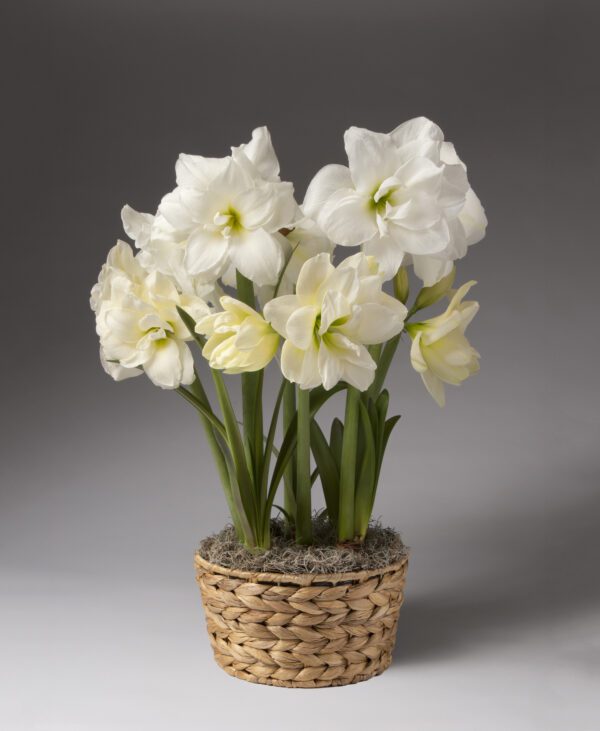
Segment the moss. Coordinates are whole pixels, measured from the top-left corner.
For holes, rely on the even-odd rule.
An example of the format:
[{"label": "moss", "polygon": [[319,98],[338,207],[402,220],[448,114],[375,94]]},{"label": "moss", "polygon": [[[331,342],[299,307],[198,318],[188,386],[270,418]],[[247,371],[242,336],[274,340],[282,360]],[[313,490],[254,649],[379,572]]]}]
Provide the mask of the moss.
[{"label": "moss", "polygon": [[261,572],[292,573],[337,573],[382,568],[403,558],[408,552],[397,532],[376,522],[371,522],[364,543],[356,546],[336,546],[335,535],[324,516],[315,516],[313,520],[314,545],[308,546],[297,546],[282,520],[272,520],[272,545],[269,550],[259,553],[254,553],[245,548],[238,540],[233,526],[227,526],[217,533],[200,542],[199,553],[205,560],[228,568]]}]

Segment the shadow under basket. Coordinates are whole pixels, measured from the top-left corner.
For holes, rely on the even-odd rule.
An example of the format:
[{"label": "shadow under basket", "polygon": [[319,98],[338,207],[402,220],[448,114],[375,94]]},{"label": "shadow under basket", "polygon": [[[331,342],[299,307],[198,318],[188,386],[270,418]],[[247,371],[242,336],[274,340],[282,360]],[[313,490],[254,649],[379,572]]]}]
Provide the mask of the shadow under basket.
[{"label": "shadow under basket", "polygon": [[333,574],[309,574],[259,573],[226,568],[211,563],[195,554],[196,576],[201,592],[208,630],[216,662],[230,675],[250,682],[285,687],[313,688],[345,685],[360,682],[382,673],[391,663],[407,568],[407,557],[384,568]]}]

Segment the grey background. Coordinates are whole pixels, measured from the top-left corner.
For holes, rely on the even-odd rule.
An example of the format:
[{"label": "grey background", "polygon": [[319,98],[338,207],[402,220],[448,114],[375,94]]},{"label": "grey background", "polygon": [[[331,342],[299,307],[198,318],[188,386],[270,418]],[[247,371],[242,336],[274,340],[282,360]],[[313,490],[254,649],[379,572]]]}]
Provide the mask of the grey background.
[{"label": "grey background", "polygon": [[[258,728],[501,729],[598,729],[599,517],[598,251],[597,20],[592,3],[495,2],[201,1],[7,2],[2,11],[3,240],[0,507],[0,728],[13,730]],[[353,123],[386,132],[404,119],[423,114],[439,122],[469,166],[470,177],[490,216],[489,234],[459,266],[459,279],[477,278],[481,311],[470,331],[482,356],[482,372],[459,390],[452,388],[444,411],[431,401],[402,351],[390,383],[395,406],[404,415],[386,461],[376,513],[401,530],[413,553],[395,663],[383,677],[351,688],[300,692],[252,686],[229,678],[212,664],[193,575],[192,556],[197,541],[226,521],[226,510],[196,417],[175,395],[154,388],[142,378],[115,385],[100,369],[88,294],[108,249],[121,234],[119,212],[124,202],[150,212],[174,182],[173,164],[179,151],[217,155],[248,139],[253,126],[269,124],[285,178],[295,181],[300,199],[312,174],[326,162],[343,162],[342,131]]]}]

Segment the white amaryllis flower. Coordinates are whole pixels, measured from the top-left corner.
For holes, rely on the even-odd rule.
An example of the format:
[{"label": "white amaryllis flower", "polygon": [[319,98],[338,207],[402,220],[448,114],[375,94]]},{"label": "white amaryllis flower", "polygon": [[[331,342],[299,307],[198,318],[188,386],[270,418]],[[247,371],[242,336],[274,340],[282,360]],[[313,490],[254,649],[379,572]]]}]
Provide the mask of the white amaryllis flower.
[{"label": "white amaryllis flower", "polygon": [[[277,284],[277,295],[292,294],[302,266],[310,258],[320,253],[332,253],[335,245],[328,239],[313,220],[305,217],[296,223],[293,229],[284,234],[277,234],[284,254],[285,263]],[[257,288],[258,301],[263,305],[274,297],[275,287],[271,285]],[[223,278],[224,283],[235,285],[234,279],[230,275]]]},{"label": "white amaryllis flower", "polygon": [[148,271],[157,271],[172,278],[179,290],[186,295],[198,296],[208,302],[215,303],[222,294],[221,288],[214,282],[206,282],[198,277],[191,276],[184,267],[185,237],[174,229],[160,213],[156,215],[136,211],[130,205],[125,205],[121,212],[122,221],[125,232],[134,242],[139,251],[137,258],[140,264]]},{"label": "white amaryllis flower", "polygon": [[464,164],[459,159],[450,143],[445,142],[441,128],[425,118],[416,118],[404,123],[387,135],[353,127],[347,130],[344,137],[349,166],[329,165],[320,170],[310,183],[303,205],[305,214],[315,219],[333,243],[347,246],[362,245],[364,252],[377,258],[388,280],[394,275],[407,256],[411,256],[417,275],[423,278],[426,285],[431,285],[449,271],[453,260],[465,254],[467,246],[479,240],[484,235],[486,222],[482,207],[469,185]]},{"label": "white amaryllis flower", "polygon": [[[292,184],[279,180],[279,167],[266,126],[253,131],[252,142],[232,149],[232,155],[224,158],[209,158],[181,154],[176,166],[177,188],[163,198],[159,207],[159,214],[151,228],[149,248],[154,251],[171,247],[182,252],[181,264],[188,275],[211,284],[233,267],[258,285],[275,284],[285,257],[277,233],[280,229],[292,226],[299,215]],[[166,232],[164,222],[170,228]]]},{"label": "white amaryllis flower", "polygon": [[464,334],[467,327],[479,309],[479,304],[474,301],[461,301],[475,282],[470,281],[459,288],[453,295],[447,310],[441,315],[420,323],[409,324],[406,328],[412,339],[411,354],[411,362],[415,370],[419,372],[427,389],[437,403],[442,407],[445,403],[444,383],[458,385],[479,370],[479,354],[470,344]]},{"label": "white amaryllis flower", "polygon": [[206,336],[207,340],[202,352],[212,369],[224,370],[227,375],[262,370],[275,356],[279,343],[279,336],[262,316],[246,304],[228,296],[223,296],[220,301],[223,311],[206,316],[197,323],[196,332]]},{"label": "white amaryllis flower", "polygon": [[376,365],[366,346],[383,342],[402,331],[407,311],[402,303],[382,291],[383,277],[375,260],[362,254],[353,255],[334,268],[329,254],[323,253],[309,259],[302,267],[298,277],[295,294],[278,297],[267,303],[264,309],[264,316],[285,339],[281,356],[281,366],[284,376],[306,390],[322,384],[325,389],[330,389],[342,380],[364,392],[372,382]]},{"label": "white amaryllis flower", "polygon": [[205,316],[209,311],[207,304],[199,298],[180,294],[172,281],[164,275],[156,271],[148,273],[140,264],[127,244],[121,241],[111,250],[91,295],[90,304],[96,316],[96,328],[100,339],[101,359],[108,374],[117,380],[144,372],[154,384],[162,388],[172,389],[194,381],[193,359],[186,342],[192,338],[177,311],[177,305],[186,310],[195,319]]}]

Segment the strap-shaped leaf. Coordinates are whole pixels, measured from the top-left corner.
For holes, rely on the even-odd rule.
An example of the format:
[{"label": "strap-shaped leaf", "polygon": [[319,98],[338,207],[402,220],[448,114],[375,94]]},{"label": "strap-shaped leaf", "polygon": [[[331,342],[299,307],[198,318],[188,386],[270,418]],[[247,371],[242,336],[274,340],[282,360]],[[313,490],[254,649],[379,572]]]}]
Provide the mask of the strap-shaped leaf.
[{"label": "strap-shaped leaf", "polygon": [[376,470],[378,457],[374,438],[372,426],[367,407],[361,400],[359,405],[361,430],[364,436],[364,452],[362,461],[360,465],[355,494],[355,533],[361,537],[365,535],[369,522],[375,489]]},{"label": "strap-shaped leaf", "polygon": [[326,504],[329,516],[334,526],[337,525],[338,512],[339,508],[339,484],[340,478],[337,464],[325,437],[319,425],[315,419],[311,420],[311,448],[320,475]]},{"label": "strap-shaped leaf", "polygon": [[343,438],[344,426],[342,422],[339,418],[335,417],[332,422],[330,434],[330,447],[339,472],[340,468]]}]

